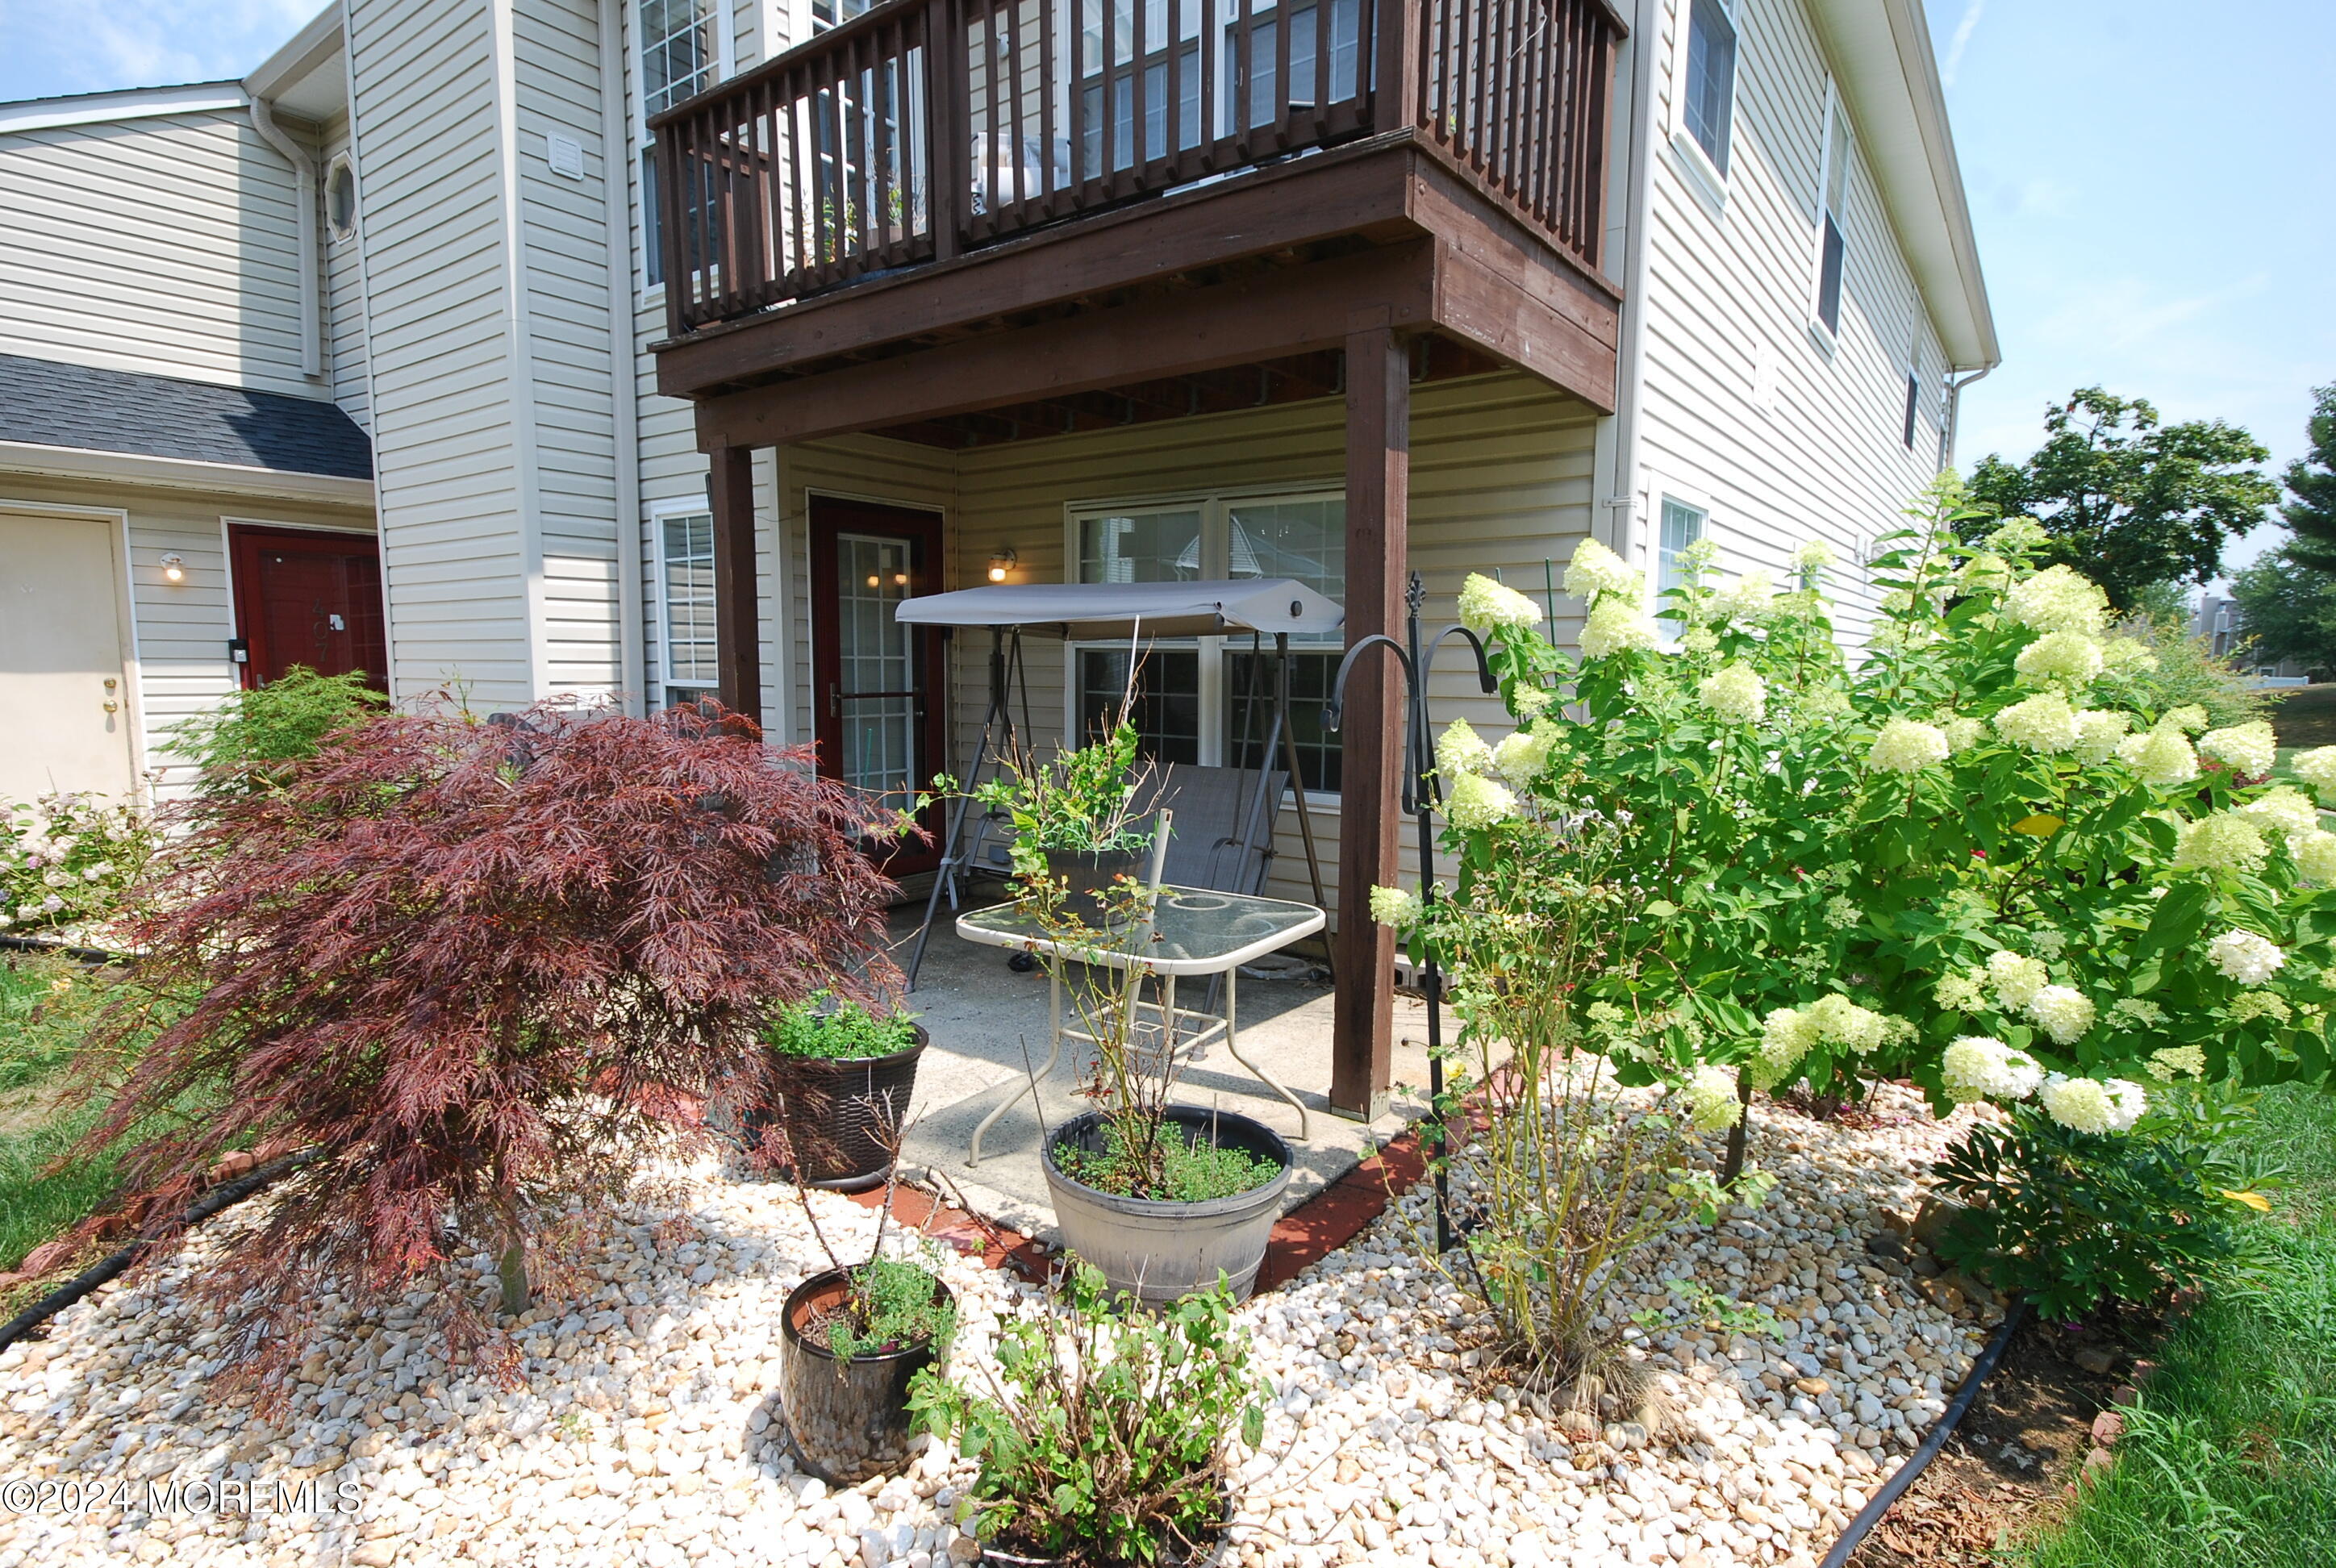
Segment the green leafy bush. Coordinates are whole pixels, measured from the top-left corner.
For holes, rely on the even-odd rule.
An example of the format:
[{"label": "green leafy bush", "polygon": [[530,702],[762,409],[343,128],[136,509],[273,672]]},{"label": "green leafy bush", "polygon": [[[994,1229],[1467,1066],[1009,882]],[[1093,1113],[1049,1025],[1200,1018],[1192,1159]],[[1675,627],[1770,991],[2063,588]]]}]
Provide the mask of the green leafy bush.
[{"label": "green leafy bush", "polygon": [[1942,1259],[1977,1274],[2000,1290],[2025,1294],[2042,1316],[2060,1320],[2086,1314],[2107,1299],[2145,1306],[2171,1288],[2205,1283],[2224,1275],[2241,1255],[2240,1212],[2260,1194],[2234,1193],[2211,1144],[2156,1115],[2125,1135],[2078,1132],[2035,1107],[2016,1108],[2008,1125],[1981,1122],[1936,1167],[1947,1190],[1969,1207],[1948,1226],[1937,1247]]},{"label": "green leafy bush", "polygon": [[387,705],[387,698],[366,685],[362,672],[328,677],[296,664],[278,678],[258,688],[237,691],[213,709],[181,721],[169,731],[173,747],[197,769],[199,793],[216,795],[250,793],[279,783],[287,765],[313,756],[327,735],[369,718]]},{"label": "green leafy bush", "polygon": [[798,1002],[781,1008],[763,1028],[763,1040],[781,1055],[823,1059],[859,1060],[889,1055],[907,1048],[914,1040],[913,1022],[909,1015],[877,1016],[860,1001],[838,998],[832,990],[822,989]]},{"label": "green leafy bush", "polygon": [[0,816],[0,929],[22,935],[36,931],[85,942],[102,940],[103,928],[124,912],[126,896],[142,875],[160,842],[151,814],[132,804],[111,804],[87,793],[51,793],[34,802],[8,807]]},{"label": "green leafy bush", "polygon": [[839,1360],[930,1342],[944,1359],[956,1325],[955,1303],[939,1290],[937,1276],[916,1262],[898,1258],[877,1258],[849,1271],[851,1290],[840,1310],[823,1324],[825,1343]]},{"label": "green leafy bush", "polygon": [[1047,1313],[1004,1324],[986,1390],[969,1392],[928,1368],[911,1388],[910,1409],[920,1427],[941,1437],[956,1435],[962,1453],[980,1463],[959,1517],[979,1516],[979,1534],[995,1544],[1079,1564],[1153,1563],[1194,1555],[1220,1533],[1228,1516],[1229,1450],[1235,1438],[1253,1448],[1262,1440],[1266,1388],[1249,1370],[1251,1346],[1231,1320],[1232,1299],[1223,1284],[1186,1297],[1156,1314],[1114,1315],[1100,1271],[1081,1262],[1056,1288]]},{"label": "green leafy bush", "polygon": [[2181,621],[2136,614],[2116,627],[2117,634],[2135,638],[2148,649],[2156,665],[2135,676],[2136,687],[2146,695],[2149,706],[2161,713],[2193,704],[2205,710],[2209,729],[2221,729],[2263,718],[2273,705],[2273,695],[2258,686],[2232,659],[2215,655],[2207,638],[2191,634]]}]

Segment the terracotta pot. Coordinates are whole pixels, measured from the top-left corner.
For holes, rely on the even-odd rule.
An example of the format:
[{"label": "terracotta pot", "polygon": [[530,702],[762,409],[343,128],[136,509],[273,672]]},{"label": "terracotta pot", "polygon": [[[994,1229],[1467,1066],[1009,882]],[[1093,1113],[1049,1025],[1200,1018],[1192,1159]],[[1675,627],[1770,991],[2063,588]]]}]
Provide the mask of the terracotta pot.
[{"label": "terracotta pot", "polygon": [[889,1156],[880,1135],[883,1119],[902,1123],[908,1115],[920,1058],[930,1039],[923,1027],[911,1024],[914,1043],[900,1051],[870,1058],[822,1058],[772,1053],[777,1089],[775,1106],[759,1107],[745,1117],[745,1135],[750,1145],[759,1143],[763,1128],[774,1112],[784,1126],[804,1185],[846,1192],[868,1190],[883,1182]]},{"label": "terracotta pot", "polygon": [[[909,1386],[918,1372],[934,1362],[936,1349],[930,1343],[839,1359],[822,1340],[804,1336],[801,1326],[817,1311],[841,1301],[848,1287],[843,1271],[831,1269],[809,1278],[790,1293],[783,1310],[782,1415],[798,1457],[809,1472],[832,1485],[847,1485],[904,1467],[910,1457]],[[949,1290],[936,1281],[936,1300],[951,1298]]]}]

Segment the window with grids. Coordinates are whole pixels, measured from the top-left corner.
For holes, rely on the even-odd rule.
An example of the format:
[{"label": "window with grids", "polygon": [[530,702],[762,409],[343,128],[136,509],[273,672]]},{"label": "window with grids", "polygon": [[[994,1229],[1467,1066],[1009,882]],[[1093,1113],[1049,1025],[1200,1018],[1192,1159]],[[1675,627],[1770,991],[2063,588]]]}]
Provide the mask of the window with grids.
[{"label": "window with grids", "polygon": [[1838,334],[1845,262],[1845,232],[1844,221],[1852,156],[1848,124],[1837,100],[1830,104],[1825,164],[1818,279],[1815,315],[1829,334]]},{"label": "window with grids", "polygon": [[709,512],[667,516],[659,520],[660,549],[659,579],[665,635],[664,685],[667,706],[715,695],[718,682],[713,528]]},{"label": "window with grids", "polygon": [[1723,178],[1727,174],[1732,126],[1732,108],[1737,39],[1732,0],[1690,0],[1682,115],[1683,126]]},{"label": "window with grids", "polygon": [[[1169,508],[1087,515],[1076,521],[1079,581],[1100,583],[1254,578],[1294,578],[1338,602],[1344,597],[1345,505],[1339,497],[1309,496],[1208,501]],[[1270,736],[1275,663],[1271,640],[1228,637],[1160,640],[1139,652],[1134,677],[1132,715],[1147,755],[1164,765],[1177,762],[1255,767]],[[1293,637],[1289,716],[1303,784],[1312,791],[1339,788],[1339,738],[1323,730],[1319,717],[1344,648],[1341,633]],[[1076,719],[1084,738],[1096,734],[1129,689],[1128,649],[1087,646],[1076,653]],[[1274,745],[1276,765],[1286,760],[1283,747]]]},{"label": "window with grids", "polygon": [[[1689,546],[1702,539],[1708,519],[1708,511],[1668,497],[1662,498],[1657,558],[1657,611],[1669,609],[1669,602],[1660,598],[1663,591],[1685,586],[1687,576],[1679,559]],[[1681,624],[1669,619],[1657,622],[1666,641],[1679,636]]]},{"label": "window with grids", "polygon": [[639,0],[635,16],[639,46],[639,116],[645,140],[639,154],[646,283],[654,287],[663,281],[662,220],[654,141],[646,131],[646,121],[711,85],[720,72],[715,9],[709,0]]}]

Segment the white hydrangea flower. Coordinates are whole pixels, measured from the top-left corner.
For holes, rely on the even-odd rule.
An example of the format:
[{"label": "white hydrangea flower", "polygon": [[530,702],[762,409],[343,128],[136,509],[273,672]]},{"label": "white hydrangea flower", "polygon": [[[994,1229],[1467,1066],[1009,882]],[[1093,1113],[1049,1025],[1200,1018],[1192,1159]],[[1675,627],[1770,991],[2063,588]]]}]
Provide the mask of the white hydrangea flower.
[{"label": "white hydrangea flower", "polygon": [[2234,1019],[2243,1022],[2267,1017],[2282,1023],[2289,1021],[2293,1013],[2287,1001],[2273,990],[2250,990],[2242,993],[2233,1000],[2231,1009]]},{"label": "white hydrangea flower", "polygon": [[1601,596],[1588,615],[1578,643],[1584,658],[1600,658],[1622,650],[1652,648],[1655,638],[1635,600],[1617,596]]},{"label": "white hydrangea flower", "polygon": [[1951,1098],[1960,1104],[1987,1098],[2025,1100],[2041,1086],[2044,1073],[2032,1057],[1990,1037],[1961,1037],[1950,1045],[1942,1057],[1942,1082]]},{"label": "white hydrangea flower", "polygon": [[2286,956],[2280,947],[2256,933],[2242,930],[2231,930],[2214,939],[2207,946],[2208,959],[2224,976],[2249,987],[2264,983],[2286,962]]},{"label": "white hydrangea flower", "polygon": [[2336,833],[2316,830],[2291,839],[2290,842],[2301,873],[2306,879],[2324,885],[2336,884]]},{"label": "white hydrangea flower", "polygon": [[1746,571],[1735,583],[1716,592],[1710,602],[1711,614],[1719,621],[1757,625],[1767,619],[1774,611],[1775,589],[1773,579],[1765,570]]},{"label": "white hydrangea flower", "polygon": [[2005,950],[1990,954],[1986,964],[1988,982],[2000,1007],[2009,1011],[2024,1011],[2049,981],[2049,972],[2042,962]]},{"label": "white hydrangea flower", "polygon": [[1640,574],[1615,553],[1593,538],[1583,536],[1568,565],[1563,581],[1567,592],[1589,599],[1615,595],[1637,602],[1642,591]]},{"label": "white hydrangea flower", "polygon": [[1743,1110],[1738,1098],[1736,1070],[1715,1063],[1699,1067],[1685,1087],[1691,1124],[1697,1130],[1708,1133],[1721,1131],[1735,1125]]},{"label": "white hydrangea flower", "polygon": [[2076,687],[2088,687],[2100,676],[2107,661],[2101,646],[2096,639],[2079,631],[2060,631],[2045,634],[2020,651],[2014,662],[2015,672],[2022,680],[2034,685],[2063,684]]},{"label": "white hydrangea flower", "polygon": [[[1483,574],[1472,573],[1467,577],[1458,596],[1458,611],[1462,624],[1483,638],[1506,631],[1530,631],[1543,619],[1543,609],[1531,598]],[[1572,588],[1571,570],[1567,587]]]},{"label": "white hydrangea flower", "polygon": [[2208,732],[2200,737],[2196,746],[2201,755],[2224,764],[2244,776],[2257,777],[2269,774],[2276,760],[2276,737],[2270,724],[2258,720]]},{"label": "white hydrangea flower", "polygon": [[1946,740],[1951,755],[1958,755],[1976,745],[1984,738],[1986,727],[1981,720],[1969,716],[1953,716],[1944,720],[1940,728]]},{"label": "white hydrangea flower", "polygon": [[1893,717],[1883,723],[1869,752],[1867,766],[1877,772],[1911,774],[1942,762],[1950,755],[1950,738],[1937,726],[1908,718]]},{"label": "white hydrangea flower", "polygon": [[2024,1011],[2059,1046],[2072,1045],[2090,1029],[2096,1018],[2096,1005],[2080,992],[2065,985],[2051,984],[2042,987],[2028,1003]]},{"label": "white hydrangea flower", "polygon": [[1718,636],[1707,627],[1698,627],[1685,632],[1679,641],[1682,651],[1692,656],[1701,657],[1717,651],[1718,645]]},{"label": "white hydrangea flower", "polygon": [[2089,1078],[2072,1078],[2057,1072],[2049,1075],[2039,1090],[2039,1103],[2055,1122],[2077,1131],[2098,1135],[2114,1131],[2119,1110],[2104,1083]]},{"label": "white hydrangea flower", "polygon": [[1445,803],[1445,813],[1451,824],[1465,831],[1476,831],[1489,828],[1517,816],[1518,803],[1516,796],[1504,786],[1476,772],[1460,774]]},{"label": "white hydrangea flower", "polygon": [[2039,521],[2030,516],[2020,515],[2007,520],[1988,535],[1987,541],[1992,548],[2006,554],[2031,552],[2045,548],[2049,542],[2049,535]]},{"label": "white hydrangea flower", "polygon": [[1546,710],[1555,699],[1554,694],[1543,687],[1528,685],[1519,685],[1512,688],[1511,704],[1514,712],[1520,720],[1529,720]]},{"label": "white hydrangea flower", "polygon": [[1883,1043],[1888,1025],[1883,1016],[1851,1001],[1848,998],[1836,993],[1821,998],[1802,1014],[1806,1027],[1814,1031],[1818,1040],[1839,1046],[1861,1055],[1872,1052]]},{"label": "white hydrangea flower", "polygon": [[1822,540],[1812,540],[1804,542],[1797,547],[1792,558],[1792,568],[1797,573],[1805,574],[1832,565],[1837,558],[1834,547]]},{"label": "white hydrangea flower", "polygon": [[2005,596],[2004,609],[2014,621],[2041,632],[2073,632],[2094,636],[2099,632],[2109,610],[2107,596],[2098,585],[2065,565],[2056,565],[2039,571],[2014,586]]},{"label": "white hydrangea flower", "polygon": [[1422,912],[1422,906],[1417,895],[1400,888],[1374,885],[1369,892],[1369,908],[1372,918],[1377,923],[1400,929],[1416,925]]},{"label": "white hydrangea flower", "polygon": [[1555,741],[1553,734],[1519,729],[1502,740],[1493,750],[1492,763],[1494,770],[1512,784],[1523,785],[1540,776],[1546,769]]},{"label": "white hydrangea flower", "polygon": [[1767,691],[1764,682],[1751,667],[1739,661],[1728,665],[1700,681],[1697,687],[1698,699],[1714,716],[1728,724],[1756,724],[1766,715]]},{"label": "white hydrangea flower", "polygon": [[2002,588],[2010,581],[2010,570],[2006,562],[1998,555],[1981,552],[1968,559],[1952,575],[1967,591],[1982,592]]},{"label": "white hydrangea flower", "polygon": [[2134,638],[2119,636],[2107,639],[2102,645],[2106,670],[2111,673],[2147,673],[2159,668],[2159,660],[2145,642]]},{"label": "white hydrangea flower", "polygon": [[2301,792],[2291,786],[2280,785],[2235,808],[2240,813],[2261,820],[2267,826],[2286,835],[2292,843],[2305,835],[2321,831],[2318,807]]},{"label": "white hydrangea flower", "polygon": [[2166,1020],[2166,1013],[2158,1005],[2145,998],[2127,998],[2113,1002],[2107,1016],[2112,1028],[2134,1031],[2163,1026]]},{"label": "white hydrangea flower", "polygon": [[2336,745],[2310,749],[2301,753],[2291,762],[2291,771],[2314,788],[2323,802],[2336,793]]},{"label": "white hydrangea flower", "polygon": [[2178,728],[2163,725],[2143,734],[2128,736],[2118,744],[2117,754],[2144,783],[2156,788],[2173,788],[2195,778],[2200,771],[2192,746]]},{"label": "white hydrangea flower", "polygon": [[2146,1071],[2157,1080],[2169,1082],[2178,1077],[2203,1077],[2207,1067],[2203,1047],[2192,1046],[2160,1048],[2151,1053]]},{"label": "white hydrangea flower", "polygon": [[1782,1081],[1817,1042],[1817,1033],[1807,1016],[1794,1008],[1775,1008],[1763,1019],[1761,1037],[1752,1068],[1754,1086],[1767,1090]]},{"label": "white hydrangea flower", "polygon": [[2100,765],[2116,755],[2131,724],[2130,715],[2117,710],[2083,710],[2078,713],[2078,737],[2074,750],[2079,760],[2089,765]]},{"label": "white hydrangea flower", "polygon": [[2224,812],[2200,819],[2183,827],[2171,867],[2176,871],[2198,870],[2245,873],[2258,871],[2268,857],[2269,848],[2256,823],[2234,812]]},{"label": "white hydrangea flower", "polygon": [[1942,1009],[1962,1012],[1979,1012],[1988,1006],[1985,989],[1988,974],[1985,969],[1972,969],[1958,974],[1950,974],[1940,979],[1934,988],[1934,998]]},{"label": "white hydrangea flower", "polygon": [[2211,721],[2206,710],[2201,705],[2190,704],[2178,706],[2164,714],[2157,722],[2161,726],[2175,728],[2185,734],[2195,735],[2208,728]]},{"label": "white hydrangea flower", "polygon": [[2075,746],[2081,733],[2078,714],[2064,696],[2056,692],[2044,692],[2007,707],[1994,715],[1994,726],[2006,741],[2047,755],[2068,751]]},{"label": "white hydrangea flower", "polygon": [[1483,740],[1465,719],[1454,719],[1436,743],[1435,753],[1437,771],[1449,780],[1466,774],[1485,772],[1493,766],[1494,754],[1492,746]]}]

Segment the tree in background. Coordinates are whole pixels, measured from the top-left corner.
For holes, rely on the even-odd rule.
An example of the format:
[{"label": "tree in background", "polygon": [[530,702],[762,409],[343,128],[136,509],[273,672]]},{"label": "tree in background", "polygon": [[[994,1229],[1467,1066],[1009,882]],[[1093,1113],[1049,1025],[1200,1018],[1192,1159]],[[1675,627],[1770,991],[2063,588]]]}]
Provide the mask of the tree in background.
[{"label": "tree in background", "polygon": [[2307,424],[2309,455],[2291,463],[2282,477],[2292,500],[2280,509],[2294,537],[2282,548],[2268,554],[2234,577],[2233,598],[2241,609],[2256,659],[2271,664],[2292,658],[2317,677],[2336,670],[2336,384],[2314,389],[2314,408]]},{"label": "tree in background", "polygon": [[2314,388],[2314,408],[2307,425],[2309,450],[2307,457],[2292,463],[2282,477],[2292,499],[2281,511],[2295,538],[2285,550],[2296,565],[2336,575],[2336,384]]},{"label": "tree in background", "polygon": [[1971,497],[2003,516],[2034,515],[2051,537],[2048,560],[2068,565],[2103,586],[2117,609],[2131,609],[2141,590],[2156,582],[2203,583],[2218,574],[2224,540],[2246,534],[2277,496],[2277,487],[2260,470],[2271,454],[2244,429],[2216,420],[2162,424],[2154,404],[2087,386],[2046,414],[2046,441],[2025,462],[2010,463],[1993,453],[1980,462],[1969,487]]}]

